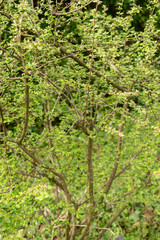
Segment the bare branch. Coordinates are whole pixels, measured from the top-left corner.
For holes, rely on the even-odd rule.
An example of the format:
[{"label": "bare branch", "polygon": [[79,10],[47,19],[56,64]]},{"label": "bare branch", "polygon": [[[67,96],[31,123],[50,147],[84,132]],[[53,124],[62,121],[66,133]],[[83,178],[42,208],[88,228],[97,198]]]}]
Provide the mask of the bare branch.
[{"label": "bare branch", "polygon": [[[104,190],[104,192],[106,195],[109,191],[115,178],[115,175],[117,171],[119,163],[120,158],[120,154],[122,147],[122,137],[123,129],[125,121],[125,116],[123,115],[125,114],[121,115],[121,124],[119,128],[119,132],[117,140],[117,151],[115,160],[114,169],[112,171],[106,186]],[[128,105],[129,97],[127,97],[126,102],[124,105],[123,109],[124,113],[126,112]],[[128,92],[130,92],[133,86],[134,85],[131,85],[128,90]],[[104,198],[104,196],[101,196],[100,201],[102,202]]]},{"label": "bare branch", "polygon": [[7,13],[0,11],[0,14],[8,18],[9,19],[11,19],[12,18],[10,14],[9,16]]},{"label": "bare branch", "polygon": [[29,91],[28,80],[26,77],[25,82],[25,106],[26,104],[25,113],[25,117],[23,131],[19,141],[19,144],[22,142],[25,136],[27,130],[29,117]]},{"label": "bare branch", "polygon": [[80,10],[81,10],[88,5],[94,1],[92,0],[91,1],[83,6],[69,12],[62,13],[58,12],[56,12],[56,11],[52,9],[52,14],[56,16],[62,16],[66,15],[71,14]]},{"label": "bare branch", "polygon": [[109,62],[110,65],[112,69],[119,73],[120,73],[121,77],[124,77],[125,76],[113,63]]},{"label": "bare branch", "polygon": [[0,106],[0,113],[2,121],[3,131],[5,137],[7,134],[7,133],[4,121],[3,111],[1,105]]},{"label": "bare branch", "polygon": [[[89,71],[95,72],[94,73],[95,75],[99,77],[104,77],[103,74],[102,74],[99,72],[94,68],[90,68],[80,59],[75,56],[76,55],[72,53],[72,54],[69,55],[69,57],[70,57],[74,60],[81,66],[82,66],[88,70]],[[116,83],[112,81],[108,78],[105,78],[109,84],[110,84],[114,87],[123,92],[127,92],[129,91]],[[67,51],[62,47],[60,47],[60,51],[64,54],[67,54],[68,55]]]},{"label": "bare branch", "polygon": [[[69,102],[73,107],[75,110],[77,114],[79,119],[81,119],[80,114],[76,106],[71,100],[63,91],[64,90],[62,90],[52,81],[46,76],[41,72],[39,72],[39,75],[49,83],[55,87],[55,89],[57,89],[60,93],[61,91],[61,93],[64,97],[65,99],[69,101]],[[60,94],[58,93],[57,93],[58,95]]]},{"label": "bare branch", "polygon": [[116,202],[129,195],[134,192],[133,191],[133,190],[130,191],[122,195],[118,198],[112,201],[115,202]]},{"label": "bare branch", "polygon": [[104,235],[107,230],[112,224],[120,215],[122,212],[126,207],[126,205],[124,205],[112,218],[108,223],[103,231],[98,235],[97,240],[100,240]]},{"label": "bare branch", "polygon": [[131,162],[136,158],[137,158],[138,155],[142,152],[145,147],[142,147],[131,159],[129,163],[118,173],[117,172],[117,176],[116,174],[114,179],[118,178],[121,174],[125,172],[130,165],[131,167]]},{"label": "bare branch", "polygon": [[17,174],[20,174],[28,177],[29,176],[33,178],[41,179],[42,178],[28,173],[26,173],[22,171],[21,172],[17,172]]},{"label": "bare branch", "polygon": [[[11,58],[12,57],[18,60],[19,61],[23,61],[21,59],[13,54],[11,54]],[[4,52],[8,52],[9,51],[3,48],[1,46],[0,49],[1,50]]]}]

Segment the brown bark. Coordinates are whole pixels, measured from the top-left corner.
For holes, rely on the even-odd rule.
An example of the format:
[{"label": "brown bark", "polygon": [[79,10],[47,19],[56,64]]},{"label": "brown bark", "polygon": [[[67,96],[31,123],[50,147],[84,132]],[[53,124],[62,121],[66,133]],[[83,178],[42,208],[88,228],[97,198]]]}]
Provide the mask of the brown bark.
[{"label": "brown bark", "polygon": [[23,131],[19,141],[20,144],[22,142],[25,136],[27,130],[29,117],[29,90],[28,81],[29,80],[25,79],[25,117]]},{"label": "brown bark", "polygon": [[[88,71],[92,71],[95,75],[99,77],[104,77],[102,76],[104,75],[99,72],[94,68],[90,68],[80,59],[75,56],[76,55],[72,53],[72,54],[69,55],[69,57],[70,57],[74,60],[81,66],[82,66],[88,70]],[[107,82],[117,89],[123,92],[128,92],[128,90],[114,82],[107,78],[106,77]],[[67,54],[68,55],[66,50],[62,47],[60,47],[60,51],[64,54]]]},{"label": "brown bark", "polygon": [[108,227],[109,228],[115,220],[119,217],[122,212],[126,207],[126,205],[124,205],[112,218],[105,227],[106,229],[103,229],[101,233],[98,235],[97,240],[100,240],[104,235],[107,230]]}]

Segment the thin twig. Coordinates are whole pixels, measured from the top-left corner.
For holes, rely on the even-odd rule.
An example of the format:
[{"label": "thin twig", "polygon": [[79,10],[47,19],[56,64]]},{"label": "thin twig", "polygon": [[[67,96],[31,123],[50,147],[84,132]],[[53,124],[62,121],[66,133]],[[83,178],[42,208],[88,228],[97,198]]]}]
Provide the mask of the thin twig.
[{"label": "thin twig", "polygon": [[29,91],[28,80],[26,77],[25,82],[25,106],[26,104],[25,111],[25,117],[23,131],[19,141],[20,144],[22,142],[25,136],[27,130],[29,117]]},{"label": "thin twig", "polygon": [[83,6],[69,12],[62,13],[58,12],[56,12],[56,11],[52,9],[52,14],[56,16],[62,16],[66,15],[71,14],[78,11],[82,9],[94,1],[92,0],[91,1]]},{"label": "thin twig", "polygon": [[[95,75],[99,77],[104,77],[103,74],[102,74],[95,69],[96,68],[91,67],[91,68],[86,65],[79,57],[78,59],[74,53],[73,53],[69,55],[71,56],[70,57],[74,60],[81,66],[82,66],[88,70],[89,71],[95,72],[94,73]],[[123,92],[127,92],[129,91],[116,83],[112,81],[108,78],[105,77],[105,78],[109,84],[110,84],[114,87]],[[60,47],[60,51],[64,54],[67,54],[68,55],[67,51],[62,47]]]},{"label": "thin twig", "polygon": [[98,235],[97,240],[100,240],[104,235],[106,231],[106,229],[108,229],[112,224],[120,215],[122,212],[126,207],[126,205],[124,205],[112,218],[108,223],[106,226],[104,230],[102,230],[102,232]]}]

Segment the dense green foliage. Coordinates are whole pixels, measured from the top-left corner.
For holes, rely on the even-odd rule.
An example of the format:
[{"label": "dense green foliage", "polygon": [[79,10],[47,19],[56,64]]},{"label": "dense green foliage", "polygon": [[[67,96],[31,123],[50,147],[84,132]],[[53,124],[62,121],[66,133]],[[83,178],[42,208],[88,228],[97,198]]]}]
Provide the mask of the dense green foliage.
[{"label": "dense green foliage", "polygon": [[[2,25],[0,34],[1,38],[0,49],[0,154],[0,238],[5,239],[98,239],[113,239],[114,235],[123,234],[126,239],[159,239],[159,214],[158,201],[159,191],[159,171],[160,121],[159,114],[160,110],[159,51],[160,40],[158,27],[159,11],[159,2],[155,0],[146,1],[145,15],[137,1],[125,1],[121,3],[114,0],[115,14],[109,3],[98,1],[42,1],[15,1],[9,0],[1,2],[0,21]],[[142,18],[138,24],[137,15]]]}]

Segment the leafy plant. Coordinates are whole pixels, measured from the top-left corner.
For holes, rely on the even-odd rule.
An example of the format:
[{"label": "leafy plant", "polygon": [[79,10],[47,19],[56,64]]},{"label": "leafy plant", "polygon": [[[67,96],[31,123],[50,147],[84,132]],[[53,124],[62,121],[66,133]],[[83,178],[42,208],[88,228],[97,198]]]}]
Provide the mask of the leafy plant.
[{"label": "leafy plant", "polygon": [[[62,1],[40,1],[36,4],[26,1],[17,2],[10,0],[1,3],[3,11],[0,16],[2,24],[0,50],[1,83],[0,87],[1,141],[1,163],[0,167],[1,177],[1,236],[5,239],[80,239],[105,239],[113,234],[124,234],[135,239],[137,232],[141,234],[141,239],[149,237],[153,239],[158,236],[158,213],[156,209],[158,201],[155,197],[159,193],[157,179],[154,173],[157,169],[159,157],[158,153],[159,141],[159,98],[160,94],[159,81],[159,31],[156,26],[157,17],[152,10],[143,31],[136,31],[133,25],[134,16],[141,10],[133,3],[130,10],[124,14],[120,3],[116,17],[109,15],[104,4],[99,1],[72,1],[71,5]],[[157,7],[158,1],[151,1],[148,5],[148,9]],[[150,229],[154,227],[154,234]]]}]

